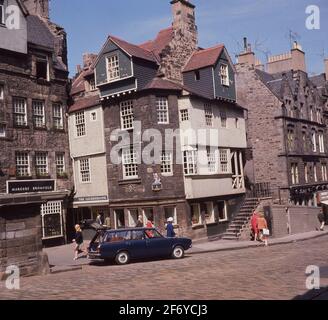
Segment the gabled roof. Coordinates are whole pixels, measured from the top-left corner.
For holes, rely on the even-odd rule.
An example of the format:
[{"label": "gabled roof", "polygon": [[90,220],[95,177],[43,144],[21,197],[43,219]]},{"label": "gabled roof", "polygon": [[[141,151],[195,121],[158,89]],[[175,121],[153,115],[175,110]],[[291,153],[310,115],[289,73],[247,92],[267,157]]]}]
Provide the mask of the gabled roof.
[{"label": "gabled roof", "polygon": [[138,46],[146,50],[152,51],[155,55],[159,62],[160,60],[160,54],[169,44],[173,39],[174,33],[173,27],[169,27],[171,28],[164,29],[160,31],[155,39],[147,42],[140,45]]},{"label": "gabled roof", "polygon": [[200,69],[211,66],[214,66],[217,62],[220,56],[225,48],[223,44],[221,44],[214,47],[206,49],[202,49],[198,51],[195,52],[191,57],[184,69],[183,72],[188,72]]}]

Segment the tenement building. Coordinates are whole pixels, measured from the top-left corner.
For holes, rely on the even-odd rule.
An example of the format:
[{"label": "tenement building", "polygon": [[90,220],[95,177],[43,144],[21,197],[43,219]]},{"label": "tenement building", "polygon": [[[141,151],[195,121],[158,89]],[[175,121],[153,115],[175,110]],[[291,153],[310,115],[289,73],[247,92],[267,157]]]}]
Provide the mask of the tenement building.
[{"label": "tenement building", "polygon": [[[101,51],[91,65],[84,64],[74,82],[72,95],[74,100],[70,112],[70,136],[74,162],[76,191],[74,206],[78,208],[88,207],[98,212],[107,201],[112,227],[118,228],[135,226],[138,216],[142,215],[145,225],[149,219],[162,231],[167,218],[172,217],[179,234],[195,237],[202,237],[224,233],[231,219],[237,212],[245,196],[244,169],[244,153],[246,146],[244,111],[236,102],[235,68],[224,45],[217,45],[208,49],[199,48],[194,5],[187,0],[172,0],[171,4],[173,15],[173,25],[159,32],[155,39],[140,45],[135,45],[113,36],[108,37]],[[92,145],[82,147],[83,141],[92,141]],[[99,186],[99,190],[93,190],[93,185]],[[108,195],[104,183],[107,179]],[[99,102],[95,96],[93,88],[98,95]],[[85,197],[90,191],[91,198]]]},{"label": "tenement building", "polygon": [[[68,81],[66,35],[63,29],[49,20],[49,12],[48,1],[38,1],[30,0],[22,1],[0,1],[0,166],[0,273],[7,264],[20,265],[22,273],[36,272],[40,266],[41,260],[40,251],[42,247],[41,239],[47,244],[53,241],[63,242],[65,238],[67,202],[71,192],[69,147],[66,122],[67,86]],[[6,10],[9,5],[16,7],[14,16],[7,16]]]},{"label": "tenement building", "polygon": [[310,77],[306,71],[305,54],[299,44],[295,42],[291,51],[288,53],[270,57],[265,69],[258,63],[252,50],[246,43],[244,52],[238,56],[237,73],[238,102],[247,108],[248,146],[250,150],[247,157],[246,174],[251,186],[255,188],[260,185],[270,190],[276,203],[303,206],[317,206],[317,195],[319,191],[328,190],[328,183],[327,168],[328,164],[327,125],[327,85],[328,73],[326,61],[326,73],[315,77]]}]

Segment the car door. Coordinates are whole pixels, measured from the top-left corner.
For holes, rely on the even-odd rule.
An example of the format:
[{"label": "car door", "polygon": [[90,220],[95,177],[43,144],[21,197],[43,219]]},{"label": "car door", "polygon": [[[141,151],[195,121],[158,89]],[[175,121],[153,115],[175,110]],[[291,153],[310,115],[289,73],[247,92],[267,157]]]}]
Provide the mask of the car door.
[{"label": "car door", "polygon": [[157,230],[148,230],[148,233],[147,231],[145,232],[146,236],[146,243],[147,257],[151,258],[154,257],[165,257],[170,255],[172,250],[171,239],[166,238],[161,235]]},{"label": "car door", "polygon": [[129,248],[130,254],[132,259],[139,259],[146,258],[147,256],[147,252],[145,235],[143,230],[134,230],[132,231],[131,232],[131,239],[129,242]]}]

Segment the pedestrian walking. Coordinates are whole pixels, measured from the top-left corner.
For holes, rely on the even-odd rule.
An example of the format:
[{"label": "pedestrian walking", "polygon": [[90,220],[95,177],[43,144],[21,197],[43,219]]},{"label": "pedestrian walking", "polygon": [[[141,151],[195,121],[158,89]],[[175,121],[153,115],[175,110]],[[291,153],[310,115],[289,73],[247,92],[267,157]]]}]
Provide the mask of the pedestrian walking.
[{"label": "pedestrian walking", "polygon": [[174,229],[173,223],[174,219],[171,217],[169,217],[167,221],[167,237],[170,238],[174,238],[176,235]]},{"label": "pedestrian walking", "polygon": [[320,212],[318,215],[318,219],[320,223],[320,231],[324,231],[325,223],[326,222],[325,215],[322,208],[321,207]]},{"label": "pedestrian walking", "polygon": [[258,218],[259,216],[257,212],[255,211],[254,210],[251,220],[251,225],[253,237],[254,241],[257,241],[258,239],[258,232],[259,234],[258,225]]},{"label": "pedestrian walking", "polygon": [[75,227],[76,234],[75,235],[75,239],[72,241],[75,243],[74,250],[75,255],[74,256],[74,260],[77,260],[79,256],[79,254],[85,252],[83,253],[87,254],[86,250],[84,250],[83,245],[83,236],[82,231],[80,225],[77,224]]},{"label": "pedestrian walking", "polygon": [[265,246],[268,246],[268,239],[269,233],[267,221],[266,221],[264,213],[261,212],[259,215],[258,220],[257,218],[258,224],[258,230],[260,235],[260,239],[263,243],[264,241]]},{"label": "pedestrian walking", "polygon": [[143,219],[142,215],[139,215],[138,218],[138,220],[136,224],[136,228],[141,228],[145,225],[143,223]]}]

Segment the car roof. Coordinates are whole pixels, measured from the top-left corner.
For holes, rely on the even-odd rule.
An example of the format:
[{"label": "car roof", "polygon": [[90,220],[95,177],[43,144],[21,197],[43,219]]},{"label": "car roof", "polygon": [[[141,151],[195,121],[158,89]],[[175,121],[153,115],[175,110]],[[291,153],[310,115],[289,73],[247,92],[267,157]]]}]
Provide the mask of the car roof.
[{"label": "car roof", "polygon": [[119,232],[136,231],[141,231],[152,230],[156,230],[157,232],[156,228],[150,228],[143,227],[139,228],[132,228],[116,229],[109,229],[105,231],[110,232]]}]

